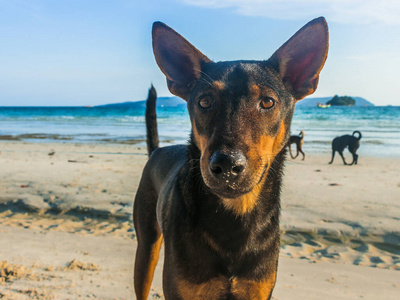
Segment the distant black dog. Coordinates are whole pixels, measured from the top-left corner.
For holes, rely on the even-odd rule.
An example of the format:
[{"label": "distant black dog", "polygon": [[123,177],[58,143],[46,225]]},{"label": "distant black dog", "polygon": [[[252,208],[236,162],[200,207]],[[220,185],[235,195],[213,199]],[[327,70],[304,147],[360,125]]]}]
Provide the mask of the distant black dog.
[{"label": "distant black dog", "polygon": [[[360,131],[354,131],[352,135],[345,135],[338,137],[334,138],[332,142],[332,158],[329,164],[332,164],[336,150],[339,153],[342,158],[345,165],[347,165],[347,164],[343,155],[343,151],[347,146],[349,151],[353,156],[353,160],[351,164],[349,165],[357,164],[358,160],[358,156],[356,152],[360,145],[360,140],[362,136]],[[356,132],[359,136],[357,137],[355,136]]]},{"label": "distant black dog", "polygon": [[[306,159],[305,158],[305,154],[302,150],[302,148],[304,141],[304,131],[300,131],[299,135],[291,135],[287,145],[289,148],[289,152],[292,159],[296,159],[299,154],[299,152],[302,153],[303,157],[302,160]],[[293,156],[291,146],[291,144],[296,144],[296,149],[297,151],[295,156]]]}]

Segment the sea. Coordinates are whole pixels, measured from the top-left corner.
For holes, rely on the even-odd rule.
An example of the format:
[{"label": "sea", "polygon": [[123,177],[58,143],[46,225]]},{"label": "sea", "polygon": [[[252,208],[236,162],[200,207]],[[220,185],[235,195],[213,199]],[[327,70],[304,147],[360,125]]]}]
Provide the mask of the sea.
[{"label": "sea", "polygon": [[[41,143],[45,142],[64,143],[108,143],[134,145],[145,145],[144,108],[114,107],[0,107],[0,144],[9,141]],[[356,130],[361,131],[362,135],[361,144],[357,154],[361,155],[384,157],[400,157],[400,106],[341,107],[320,108],[316,107],[299,107],[295,110],[291,130],[292,134],[298,134],[302,129],[305,133],[303,150],[307,153],[325,153],[330,157],[332,139],[340,135],[349,134]],[[181,105],[174,107],[157,107],[158,128],[161,144],[166,145],[187,143],[190,131],[190,122],[186,107]]]}]

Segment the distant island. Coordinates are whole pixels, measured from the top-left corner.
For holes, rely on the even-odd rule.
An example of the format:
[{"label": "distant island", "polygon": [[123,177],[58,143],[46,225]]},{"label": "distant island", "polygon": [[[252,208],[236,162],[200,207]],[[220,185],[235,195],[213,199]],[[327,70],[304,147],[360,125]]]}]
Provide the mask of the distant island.
[{"label": "distant island", "polygon": [[[326,97],[310,98],[306,98],[298,102],[297,102],[296,106],[299,107],[316,107],[318,103],[325,104],[327,104],[336,97],[340,99],[341,98],[349,98],[353,100],[354,100],[354,104],[352,104],[349,106],[362,107],[375,106],[374,104],[362,97],[346,96],[341,97],[336,95],[337,96],[331,97]],[[331,106],[338,105],[336,104],[332,104],[331,102]],[[347,104],[343,104],[347,106],[349,105]]]},{"label": "distant island", "polygon": [[[183,106],[186,107],[187,103],[185,101],[178,97],[172,96],[174,97],[158,97],[157,100],[157,107],[179,107]],[[132,101],[120,103],[107,104],[103,105],[95,106],[97,107],[118,108],[136,108],[138,109],[145,108],[146,104],[146,100],[141,100],[139,101]]]},{"label": "distant island", "polygon": [[341,96],[335,95],[332,99],[325,103],[332,106],[354,106],[356,102],[356,100],[351,97],[347,96]]}]

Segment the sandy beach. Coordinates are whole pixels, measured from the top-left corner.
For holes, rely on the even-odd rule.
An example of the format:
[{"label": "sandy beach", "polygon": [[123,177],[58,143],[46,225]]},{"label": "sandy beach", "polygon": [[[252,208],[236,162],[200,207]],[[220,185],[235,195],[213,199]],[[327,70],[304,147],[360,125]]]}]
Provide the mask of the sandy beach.
[{"label": "sandy beach", "polygon": [[[136,243],[132,220],[133,200],[147,156],[144,147],[118,144],[31,143],[4,141],[0,143],[0,299],[135,299],[132,282],[134,256]],[[330,153],[318,154],[307,153],[306,161],[287,159],[282,199],[282,216],[281,220],[282,242],[277,284],[273,295],[275,300],[297,299],[398,299],[400,292],[400,158],[367,157],[360,155],[358,166],[344,166],[339,157],[329,166]],[[151,299],[163,299],[161,282],[162,254],[151,290]]]}]

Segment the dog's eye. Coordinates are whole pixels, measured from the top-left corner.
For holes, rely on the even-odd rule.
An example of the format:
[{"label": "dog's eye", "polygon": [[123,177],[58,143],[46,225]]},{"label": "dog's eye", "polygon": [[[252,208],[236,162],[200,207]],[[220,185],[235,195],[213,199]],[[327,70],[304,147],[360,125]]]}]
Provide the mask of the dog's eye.
[{"label": "dog's eye", "polygon": [[211,107],[212,105],[212,99],[211,101],[210,97],[206,96],[204,97],[202,97],[198,102],[199,107],[203,109],[207,109]]},{"label": "dog's eye", "polygon": [[271,109],[275,104],[275,100],[271,98],[268,97],[263,99],[260,102],[260,107],[263,109]]}]

